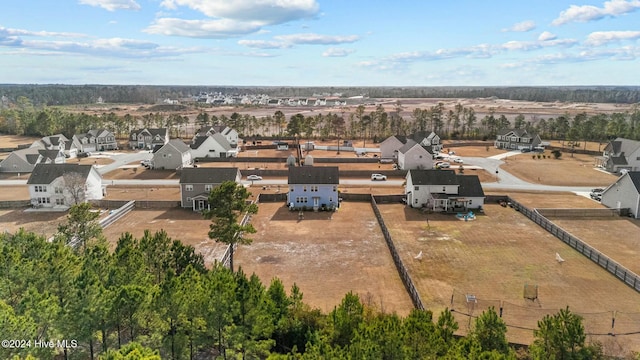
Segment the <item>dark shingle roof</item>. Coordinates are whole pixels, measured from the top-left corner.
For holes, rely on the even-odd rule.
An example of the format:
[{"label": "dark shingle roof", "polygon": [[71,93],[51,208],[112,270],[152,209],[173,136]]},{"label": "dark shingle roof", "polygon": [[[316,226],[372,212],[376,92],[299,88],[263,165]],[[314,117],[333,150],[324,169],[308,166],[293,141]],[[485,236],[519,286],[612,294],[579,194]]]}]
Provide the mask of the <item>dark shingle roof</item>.
[{"label": "dark shingle roof", "polygon": [[479,179],[477,175],[456,175],[459,186],[458,193],[460,196],[471,197],[483,197],[485,196]]},{"label": "dark shingle roof", "polygon": [[409,174],[411,177],[413,185],[454,185],[458,184],[456,176],[455,171],[451,170],[435,170],[432,169],[428,170],[409,170]]},{"label": "dark shingle roof", "polygon": [[288,184],[339,184],[339,168],[332,166],[321,166],[317,167],[309,166],[303,166],[301,167],[289,167],[288,180]]},{"label": "dark shingle roof", "polygon": [[614,156],[610,158],[612,159],[611,160],[614,165],[628,165],[627,160],[625,156]]},{"label": "dark shingle roof", "polygon": [[418,143],[411,139],[407,139],[406,143],[401,147],[398,150],[399,153],[405,153],[410,149]]},{"label": "dark shingle roof", "polygon": [[59,150],[39,150],[39,154],[43,156],[44,158],[48,158],[52,160],[52,161],[56,159],[60,154]]},{"label": "dark shingle roof", "polygon": [[41,163],[36,165],[27,183],[28,184],[49,184],[59,177],[67,173],[80,173],[86,180],[92,168],[92,165],[68,164],[43,164]]},{"label": "dark shingle roof", "polygon": [[628,174],[631,180],[635,187],[637,192],[640,193],[640,171],[635,171],[631,172],[628,172]]},{"label": "dark shingle roof", "polygon": [[180,184],[219,184],[225,181],[235,181],[238,174],[238,168],[235,167],[231,168],[183,168],[181,173],[180,180]]},{"label": "dark shingle roof", "polygon": [[207,140],[208,136],[196,136],[194,140],[190,145],[190,148],[193,149],[197,149]]}]

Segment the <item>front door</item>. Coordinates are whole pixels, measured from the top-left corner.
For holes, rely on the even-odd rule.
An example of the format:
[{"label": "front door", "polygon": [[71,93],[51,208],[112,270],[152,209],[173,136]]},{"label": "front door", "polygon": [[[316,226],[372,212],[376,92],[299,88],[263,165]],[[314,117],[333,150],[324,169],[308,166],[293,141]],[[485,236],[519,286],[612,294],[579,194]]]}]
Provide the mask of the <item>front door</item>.
[{"label": "front door", "polygon": [[205,206],[205,200],[197,200],[197,210],[199,211],[204,210]]},{"label": "front door", "polygon": [[314,209],[317,209],[319,206],[319,199],[321,198],[317,197],[313,197],[313,205]]}]

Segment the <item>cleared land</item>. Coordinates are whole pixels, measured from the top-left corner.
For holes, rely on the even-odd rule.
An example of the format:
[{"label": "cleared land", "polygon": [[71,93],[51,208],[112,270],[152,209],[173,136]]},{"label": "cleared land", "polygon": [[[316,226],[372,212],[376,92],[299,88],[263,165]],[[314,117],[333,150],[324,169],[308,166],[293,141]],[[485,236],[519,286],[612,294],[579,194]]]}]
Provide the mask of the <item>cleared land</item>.
[{"label": "cleared land", "polygon": [[240,266],[247,274],[256,273],[266,285],[276,276],[281,280],[288,291],[295,282],[303,292],[305,302],[326,312],[331,311],[349,291],[359,294],[364,301],[385,311],[406,315],[413,306],[397,273],[370,204],[366,202],[344,202],[338,212],[305,212],[303,220],[298,220],[298,212],[290,212],[281,202],[275,203],[261,203],[259,212],[252,217],[252,223],[258,232],[251,237],[255,240],[250,246],[239,246],[235,258],[235,266]]},{"label": "cleared land", "polygon": [[201,214],[180,208],[165,209],[141,210],[135,209],[126,215],[111,226],[103,231],[109,243],[111,249],[114,249],[120,236],[124,232],[129,232],[136,238],[141,238],[144,234],[144,232],[147,228],[152,234],[158,231],[163,230],[167,232],[168,236],[175,240],[180,240],[184,244],[194,246],[196,250],[202,254],[205,260],[205,264],[209,266],[219,260],[225,249],[224,244],[220,244],[208,238],[208,233],[210,221],[202,218]]},{"label": "cleared land", "polygon": [[[606,334],[611,331],[612,312],[617,310],[616,333],[640,331],[640,295],[607,272],[511,208],[488,203],[484,215],[478,215],[477,220],[466,222],[458,220],[453,215],[427,214],[399,205],[380,205],[385,222],[389,228],[397,248],[409,270],[427,308],[433,309],[436,313],[446,307],[454,309],[463,333],[467,330],[470,318],[463,313],[477,315],[490,306],[503,307],[503,318],[508,325],[508,337],[510,341],[528,344],[532,341],[532,329],[537,328],[537,321],[545,314],[554,313],[568,305],[571,310],[585,317],[585,325],[589,334]],[[614,342],[623,349],[640,349],[640,335],[627,335],[614,338],[595,336],[589,338]],[[524,284],[538,285],[539,302],[523,299]],[[478,299],[472,308],[466,300],[465,294],[474,294]],[[566,261],[560,264],[554,257],[557,252]],[[421,261],[414,258],[421,250],[423,254]],[[626,258],[633,262],[633,257]]]},{"label": "cleared land", "polygon": [[56,212],[38,211],[30,209],[12,209],[8,210],[0,209],[0,230],[12,233],[17,232],[20,228],[24,228],[25,230],[48,238],[57,232],[57,226],[61,223],[66,222],[67,216],[67,212]]}]

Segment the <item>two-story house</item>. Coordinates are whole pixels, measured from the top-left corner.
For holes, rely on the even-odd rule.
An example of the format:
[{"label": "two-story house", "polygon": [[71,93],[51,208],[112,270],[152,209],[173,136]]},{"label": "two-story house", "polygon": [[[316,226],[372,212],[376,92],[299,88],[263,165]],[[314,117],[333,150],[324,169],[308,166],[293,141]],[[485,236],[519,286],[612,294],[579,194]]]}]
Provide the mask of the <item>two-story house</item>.
[{"label": "two-story house", "polygon": [[80,152],[104,151],[113,150],[117,150],[118,146],[115,135],[114,133],[106,129],[92,129],[84,133],[74,135],[73,139],[80,144]]},{"label": "two-story house", "polygon": [[596,158],[597,164],[610,172],[619,172],[624,169],[630,171],[640,171],[640,141],[636,141],[622,138],[616,138],[616,139],[608,143],[604,149],[602,157]]},{"label": "two-story house", "polygon": [[287,201],[288,207],[292,210],[335,210],[339,205],[339,194],[338,190],[339,180],[339,168],[332,166],[324,166],[318,167],[310,166],[294,167],[288,168],[288,188]]},{"label": "two-story house", "polygon": [[224,182],[228,181],[232,181],[237,183],[241,183],[241,174],[238,168],[183,168],[180,178],[181,204],[182,208],[190,208],[194,211],[199,211],[211,209],[208,200],[210,191]]},{"label": "two-story house", "polygon": [[390,159],[397,160],[398,156],[398,152],[400,148],[406,144],[407,140],[406,136],[395,135],[387,138],[379,144],[381,154],[380,155],[381,159]]},{"label": "two-story house", "polygon": [[409,138],[406,143],[398,150],[397,159],[398,168],[402,170],[421,169],[429,169],[433,168],[433,155],[422,145]]},{"label": "two-story house", "polygon": [[499,149],[514,150],[521,150],[525,149],[532,150],[540,145],[541,141],[540,137],[536,134],[530,134],[524,129],[507,129],[499,132],[494,143],[494,146]]},{"label": "two-story house", "polygon": [[411,170],[407,173],[405,189],[407,204],[414,208],[420,208],[425,207],[434,212],[451,212],[466,211],[470,209],[481,209],[484,205],[484,200],[485,196],[481,185],[477,175],[456,175],[455,171],[449,170]]},{"label": "two-story house", "polygon": [[443,149],[443,145],[439,136],[434,132],[427,133],[425,132],[417,132],[412,135],[412,139],[416,142],[424,147],[428,151],[432,154],[437,154]]},{"label": "two-story house", "polygon": [[36,165],[42,163],[54,163],[59,164],[64,163],[66,159],[63,151],[55,149],[49,150],[38,147],[31,147],[13,151],[13,152],[0,162],[0,172],[21,173],[31,173]]},{"label": "two-story house", "polygon": [[37,164],[27,181],[31,202],[34,207],[65,209],[74,204],[81,203],[90,200],[102,199],[104,192],[101,176],[94,166],[90,165],[70,164]]},{"label": "two-story house", "polygon": [[129,146],[134,149],[147,149],[151,150],[157,145],[166,145],[169,141],[169,133],[167,128],[143,128],[145,129],[135,130],[131,131],[129,138]]},{"label": "two-story house", "polygon": [[153,153],[152,162],[153,169],[159,169],[178,170],[183,168],[192,164],[191,148],[179,139],[172,139]]}]

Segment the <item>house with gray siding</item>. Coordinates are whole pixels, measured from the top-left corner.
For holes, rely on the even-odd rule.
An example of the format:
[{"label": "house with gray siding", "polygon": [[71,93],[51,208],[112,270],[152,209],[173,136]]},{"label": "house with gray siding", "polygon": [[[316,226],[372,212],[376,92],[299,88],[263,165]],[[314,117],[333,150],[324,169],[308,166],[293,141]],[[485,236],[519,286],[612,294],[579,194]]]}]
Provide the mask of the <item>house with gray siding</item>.
[{"label": "house with gray siding", "polygon": [[48,150],[37,147],[32,147],[28,148],[15,150],[0,162],[0,172],[19,173],[31,173],[36,165],[42,163],[64,163],[66,159],[63,151],[59,150]]},{"label": "house with gray siding", "polygon": [[483,209],[485,196],[481,184],[477,175],[463,175],[457,174],[452,170],[438,170],[430,169],[428,170],[410,170],[407,174],[406,179],[405,192],[407,204],[414,208],[426,208],[435,212],[462,212],[474,209]]},{"label": "house with gray siding", "polygon": [[73,135],[73,140],[80,144],[80,152],[104,151],[113,150],[117,150],[118,146],[115,135],[114,133],[106,129],[92,129],[84,133]]},{"label": "house with gray siding", "polygon": [[210,191],[224,182],[228,181],[232,181],[237,183],[241,183],[241,174],[238,168],[184,168],[181,172],[180,180],[181,204],[182,208],[190,208],[194,211],[200,211],[211,208],[208,201]]},{"label": "house with gray siding", "polygon": [[640,171],[630,171],[619,177],[613,184],[606,188],[602,194],[601,203],[606,206],[613,209],[620,209],[627,208],[633,217],[640,220]]},{"label": "house with gray siding", "polygon": [[398,168],[402,170],[421,169],[429,169],[433,168],[433,155],[422,145],[410,139],[398,150],[398,156],[397,160]]},{"label": "house with gray siding", "polygon": [[169,133],[167,128],[143,128],[145,129],[135,130],[131,131],[129,138],[129,146],[134,149],[146,149],[151,150],[157,145],[166,145],[169,141]]},{"label": "house with gray siding", "polygon": [[532,150],[541,144],[541,138],[536,134],[530,134],[524,129],[507,129],[498,133],[494,144],[495,148],[509,150],[521,150],[525,149]]},{"label": "house with gray siding", "polygon": [[397,160],[398,156],[398,152],[400,148],[405,145],[408,139],[404,136],[395,135],[387,138],[383,141],[379,145],[381,153],[381,159],[390,159]]},{"label": "house with gray siding", "polygon": [[152,167],[155,169],[179,170],[192,164],[191,148],[179,139],[173,139],[153,153],[152,162]]},{"label": "house with gray siding", "polygon": [[630,171],[640,171],[640,141],[636,141],[622,138],[616,138],[616,139],[608,143],[604,149],[602,157],[596,158],[596,164],[613,173],[619,172],[624,169]]},{"label": "house with gray siding", "polygon": [[310,166],[295,167],[288,168],[288,186],[287,203],[290,210],[335,210],[339,205],[339,195],[338,191],[339,179],[339,172],[338,167],[328,166],[322,166],[318,167]]}]

